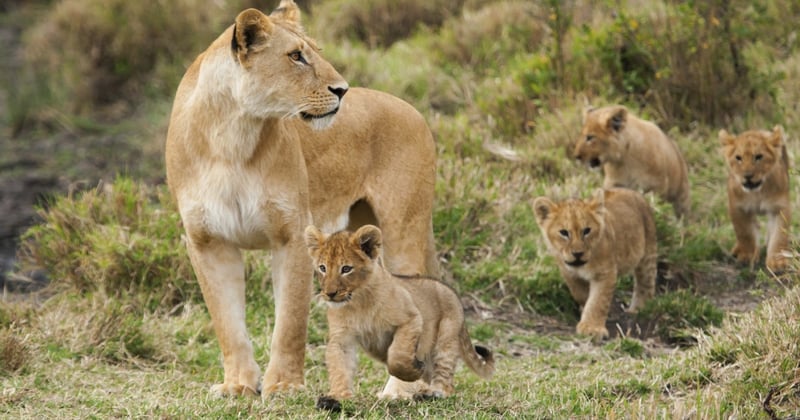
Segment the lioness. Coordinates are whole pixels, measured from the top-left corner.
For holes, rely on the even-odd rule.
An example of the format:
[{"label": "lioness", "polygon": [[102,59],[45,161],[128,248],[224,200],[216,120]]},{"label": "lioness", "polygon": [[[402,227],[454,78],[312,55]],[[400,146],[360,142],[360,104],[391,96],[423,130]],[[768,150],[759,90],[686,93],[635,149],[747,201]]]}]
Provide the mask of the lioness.
[{"label": "lioness", "polygon": [[639,118],[629,112],[624,106],[616,105],[599,108],[588,108],[584,110],[583,127],[574,149],[574,158],[594,168],[602,165],[604,176],[603,188],[622,187],[637,189],[647,192],[653,192],[671,204],[677,217],[688,217],[691,205],[687,165],[681,152],[676,143],[668,137],[653,123]]},{"label": "lioness", "polygon": [[[314,226],[308,226],[305,232],[306,245],[319,273],[320,296],[328,305],[327,313],[329,332],[326,354],[326,361],[331,387],[328,395],[320,399],[318,407],[332,409],[338,406],[338,400],[353,397],[353,381],[357,363],[356,352],[359,345],[372,357],[386,364],[391,375],[404,381],[416,381],[421,378],[425,385],[415,397],[445,397],[453,392],[453,376],[458,359],[462,358],[471,369],[483,378],[490,378],[495,369],[492,354],[487,348],[472,345],[465,323],[461,302],[452,289],[440,282],[429,278],[393,276],[382,264],[382,231],[374,225],[364,225],[354,233],[343,231],[327,236]],[[407,397],[385,389],[382,396],[390,398]]]},{"label": "lioness", "polygon": [[578,333],[602,338],[609,335],[605,325],[618,276],[634,273],[635,281],[632,299],[627,312],[636,312],[654,295],[657,270],[657,251],[656,230],[652,208],[640,193],[629,189],[615,188],[607,190],[598,189],[592,199],[585,200],[573,199],[555,202],[546,197],[538,197],[533,204],[536,218],[550,252],[556,259],[562,275],[573,297],[582,308],[581,318],[576,328]]},{"label": "lioness", "polygon": [[[303,239],[304,228],[313,222],[330,231],[372,222],[384,228],[387,265],[398,272],[438,275],[431,220],[435,178],[435,144],[424,118],[410,105],[390,95],[366,89],[350,89],[346,81],[319,55],[316,43],[302,32],[299,8],[290,0],[284,0],[270,16],[251,8],[240,13],[235,20],[188,69],[176,93],[166,143],[167,180],[185,227],[188,251],[223,353],[224,382],[211,388],[216,394],[263,394],[303,386],[304,353],[313,270]],[[269,363],[259,388],[260,373],[246,329],[244,266],[240,249],[270,248],[276,312]]]},{"label": "lioness", "polygon": [[769,219],[768,225],[767,268],[774,271],[783,271],[789,262],[784,254],[789,248],[789,231],[791,223],[791,213],[789,191],[788,156],[783,138],[784,134],[781,126],[775,126],[772,131],[756,130],[747,131],[737,136],[729,133],[724,129],[719,132],[719,138],[728,169],[728,180],[727,185],[729,213],[736,237],[736,243],[731,252],[740,262],[752,265],[760,258],[757,243],[758,227],[757,215],[767,214]]}]

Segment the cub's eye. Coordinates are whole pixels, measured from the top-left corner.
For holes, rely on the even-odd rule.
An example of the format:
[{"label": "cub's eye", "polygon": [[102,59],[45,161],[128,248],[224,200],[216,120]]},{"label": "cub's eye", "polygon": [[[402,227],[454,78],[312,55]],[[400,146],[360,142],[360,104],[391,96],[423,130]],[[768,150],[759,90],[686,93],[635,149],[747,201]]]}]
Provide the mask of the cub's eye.
[{"label": "cub's eye", "polygon": [[560,235],[565,238],[569,238],[569,232],[567,230],[563,229],[559,231],[559,233]]},{"label": "cub's eye", "polygon": [[590,142],[595,139],[595,136],[591,135],[587,135],[585,139],[586,142]]},{"label": "cub's eye", "polygon": [[584,237],[589,235],[591,232],[591,228],[589,227],[587,227],[583,229],[583,233],[582,231]]},{"label": "cub's eye", "polygon": [[763,159],[763,155],[761,154],[757,154],[754,156],[754,160],[757,162],[762,160]]},{"label": "cub's eye", "polygon": [[290,59],[296,62],[302,63],[304,64],[308,64],[301,52],[302,51],[296,50],[291,52],[288,55]]},{"label": "cub's eye", "polygon": [[341,270],[341,274],[347,274],[351,272],[352,270],[352,266],[350,266],[344,265],[346,266],[342,266],[340,272]]},{"label": "cub's eye", "polygon": [[324,265],[319,265],[318,268],[319,271],[324,274],[325,272],[326,274],[326,266]]},{"label": "cub's eye", "polygon": [[742,157],[740,155],[736,155],[735,158],[737,162],[741,162],[742,161]]}]

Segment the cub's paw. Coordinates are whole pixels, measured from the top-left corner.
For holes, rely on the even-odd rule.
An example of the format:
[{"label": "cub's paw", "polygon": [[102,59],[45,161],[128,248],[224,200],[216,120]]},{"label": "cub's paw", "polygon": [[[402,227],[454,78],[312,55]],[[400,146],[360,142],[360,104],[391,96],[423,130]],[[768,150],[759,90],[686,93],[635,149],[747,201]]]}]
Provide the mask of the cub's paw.
[{"label": "cub's paw", "polygon": [[389,365],[389,371],[390,375],[407,382],[413,382],[421,378],[425,368],[425,363],[415,357],[412,363],[393,363]]},{"label": "cub's paw", "polygon": [[737,243],[731,251],[731,253],[736,260],[739,264],[748,265],[752,265],[758,261],[758,255],[757,250],[751,247],[741,245]]},{"label": "cub's paw", "polygon": [[596,340],[600,340],[609,336],[609,332],[605,326],[601,324],[590,324],[586,322],[582,321],[577,324],[576,330],[578,334],[588,335],[592,336]]},{"label": "cub's paw", "polygon": [[319,397],[316,404],[316,408],[321,410],[325,410],[333,412],[341,412],[341,403],[333,397],[323,395]]},{"label": "cub's paw", "polygon": [[417,393],[413,396],[414,401],[426,401],[443,398],[446,396],[442,391],[437,391],[429,389],[425,389]]},{"label": "cub's paw", "polygon": [[777,274],[783,273],[788,267],[789,260],[783,255],[779,254],[779,255],[770,256],[767,260],[766,264],[767,268]]}]

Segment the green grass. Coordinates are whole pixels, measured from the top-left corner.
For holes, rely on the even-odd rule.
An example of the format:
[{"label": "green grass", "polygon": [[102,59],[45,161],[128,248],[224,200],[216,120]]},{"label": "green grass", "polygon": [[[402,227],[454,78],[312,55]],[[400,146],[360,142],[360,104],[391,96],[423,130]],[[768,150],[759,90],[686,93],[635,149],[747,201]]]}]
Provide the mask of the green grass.
[{"label": "green grass", "polygon": [[[497,376],[484,382],[462,367],[457,373],[455,396],[432,402],[381,401],[374,398],[387,379],[384,366],[360,355],[355,399],[345,402],[342,417],[397,418],[760,418],[767,395],[778,418],[800,413],[797,396],[800,325],[800,296],[796,271],[775,278],[758,265],[752,270],[735,266],[728,253],[735,240],[726,210],[725,171],[715,134],[723,127],[733,131],[784,124],[791,156],[797,158],[800,127],[800,47],[774,17],[800,17],[790,1],[771,0],[763,7],[734,0],[736,13],[728,15],[750,72],[734,86],[731,82],[728,36],[710,19],[697,19],[712,6],[651,1],[647,7],[628,7],[625,2],[576,3],[507,1],[453,1],[451,12],[403,33],[385,33],[386,24],[352,36],[340,26],[326,27],[325,9],[343,13],[342,23],[373,16],[372,23],[383,21],[389,3],[336,0],[312,8],[307,27],[323,47],[323,53],[352,84],[385,90],[407,100],[425,115],[436,137],[438,153],[434,229],[445,277],[464,299],[472,339],[493,349],[497,360]],[[33,295],[4,295],[0,311],[0,418],[202,417],[334,418],[313,408],[316,400],[328,387],[324,358],[327,328],[323,309],[312,302],[306,358],[306,390],[257,398],[212,399],[207,388],[222,379],[221,353],[184,248],[179,217],[165,187],[150,181],[163,179],[162,150],[175,76],[197,51],[180,53],[201,39],[183,39],[151,73],[149,65],[136,76],[151,81],[146,87],[124,83],[130,103],[144,103],[117,120],[112,108],[69,112],[71,99],[58,98],[63,91],[78,91],[76,85],[49,92],[21,82],[7,90],[8,125],[18,141],[0,142],[1,164],[20,160],[33,151],[44,172],[83,182],[73,192],[42,203],[38,223],[23,236],[17,276],[24,277],[30,268],[45,267],[53,284]],[[620,323],[633,322],[643,330],[618,328],[627,335],[597,343],[573,333],[580,312],[547,251],[529,205],[537,196],[586,196],[602,182],[602,176],[571,161],[571,146],[580,131],[580,111],[586,98],[596,105],[620,102],[661,126],[679,144],[690,166],[692,216],[682,224],[675,220],[670,206],[648,195],[656,213],[661,274],[657,296],[637,315],[620,314]],[[268,361],[274,313],[267,252],[246,251],[247,319],[257,361],[264,367]],[[95,16],[97,1],[70,0],[73,16]],[[145,24],[127,27],[122,46],[147,37]],[[620,279],[616,300],[625,304],[633,285],[629,277]],[[425,10],[422,3],[394,12],[397,23]],[[688,58],[707,64],[668,71],[667,62]],[[30,23],[50,9],[34,9],[15,13]],[[147,53],[139,47],[115,50],[114,60],[130,60],[124,53]],[[205,10],[184,20],[205,27]],[[619,62],[622,44],[637,62]],[[699,97],[681,96],[669,86],[682,86]],[[83,51],[65,48],[63,60]],[[131,5],[140,15],[159,12]],[[8,87],[14,75],[4,73],[0,79]],[[512,150],[514,157],[497,152],[499,145]],[[22,174],[23,169],[10,167],[7,177]],[[724,96],[717,91],[724,86],[736,87]],[[792,195],[792,206],[800,209],[800,197]],[[666,28],[674,29],[674,37],[662,37]],[[717,49],[703,50],[702,39]],[[709,79],[708,69],[721,69]],[[28,37],[19,42],[32,48]]]}]

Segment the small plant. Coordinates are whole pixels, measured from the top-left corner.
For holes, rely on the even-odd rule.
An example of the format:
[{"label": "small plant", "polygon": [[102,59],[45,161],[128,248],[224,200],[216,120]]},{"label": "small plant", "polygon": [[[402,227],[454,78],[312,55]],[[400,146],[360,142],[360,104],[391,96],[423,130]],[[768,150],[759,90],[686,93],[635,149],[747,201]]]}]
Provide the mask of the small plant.
[{"label": "small plant", "polygon": [[697,295],[685,288],[677,291],[658,296],[648,302],[642,310],[638,313],[637,318],[641,323],[651,325],[656,335],[667,342],[679,344],[692,344],[696,341],[692,335],[692,329],[701,329],[706,330],[713,326],[721,325],[724,315],[723,311],[714,306],[707,298]]},{"label": "small plant", "polygon": [[27,364],[29,360],[31,351],[25,343],[9,328],[5,328],[0,331],[0,376],[12,375],[22,370]]}]

